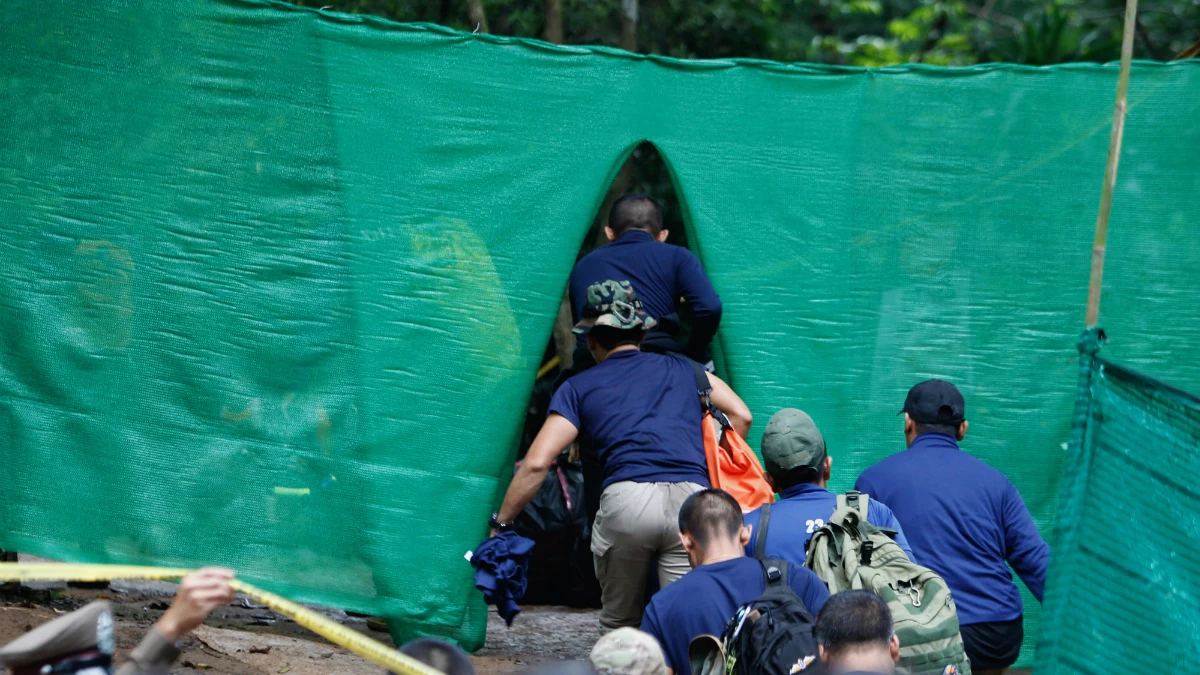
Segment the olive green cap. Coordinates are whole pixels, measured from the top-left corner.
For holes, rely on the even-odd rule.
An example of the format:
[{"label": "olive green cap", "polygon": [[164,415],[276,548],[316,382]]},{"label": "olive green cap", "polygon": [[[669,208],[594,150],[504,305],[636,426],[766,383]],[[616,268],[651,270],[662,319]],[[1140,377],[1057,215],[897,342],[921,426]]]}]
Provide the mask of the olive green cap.
[{"label": "olive green cap", "polygon": [[765,467],[770,474],[808,466],[819,471],[827,455],[823,436],[809,415],[797,409],[787,408],[779,411],[772,416],[764,432],[761,446]]}]

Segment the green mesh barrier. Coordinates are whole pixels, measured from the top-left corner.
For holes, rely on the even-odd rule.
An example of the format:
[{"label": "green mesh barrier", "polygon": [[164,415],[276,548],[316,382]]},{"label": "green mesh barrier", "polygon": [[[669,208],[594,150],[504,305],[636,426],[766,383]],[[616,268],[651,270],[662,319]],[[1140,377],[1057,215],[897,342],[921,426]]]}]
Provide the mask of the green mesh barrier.
[{"label": "green mesh barrier", "polygon": [[1194,638],[1200,631],[1200,492],[1194,477],[1200,472],[1200,398],[1097,356],[1099,332],[1090,330],[1080,341],[1081,371],[1072,440],[1064,474],[1037,656],[1038,675],[1066,673],[1154,673],[1167,664],[1183,673],[1200,669]]},{"label": "green mesh barrier", "polygon": [[[300,600],[391,616],[397,637],[436,632],[479,646],[485,620],[464,554],[484,536],[486,521],[507,481],[525,406],[575,253],[618,165],[639,140],[654,141],[670,166],[692,242],[726,303],[720,337],[726,373],[759,419],[750,442],[779,407],[801,406],[822,426],[835,460],[833,488],[848,488],[863,467],[904,447],[897,411],[912,383],[932,375],[953,379],[965,391],[972,425],[964,447],[1012,477],[1045,533],[1052,524],[1074,397],[1073,339],[1083,314],[1091,240],[1110,127],[1117,66],[852,69],[733,60],[693,62],[482,36],[257,2],[201,0],[124,0],[100,3],[7,2],[1,28],[0,105],[8,114],[0,139],[0,546],[72,561],[231,565],[252,581]],[[1181,358],[1200,337],[1200,171],[1200,62],[1134,64],[1125,145],[1112,215],[1103,313],[1120,360],[1194,389],[1200,387],[1200,363]],[[1037,634],[1037,604],[1027,599],[1027,632]]]}]

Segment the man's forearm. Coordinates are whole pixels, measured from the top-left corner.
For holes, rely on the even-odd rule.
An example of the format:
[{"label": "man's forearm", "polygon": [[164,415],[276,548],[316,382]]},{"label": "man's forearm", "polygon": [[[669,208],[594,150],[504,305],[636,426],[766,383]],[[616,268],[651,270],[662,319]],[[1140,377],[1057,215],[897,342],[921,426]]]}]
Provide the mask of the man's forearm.
[{"label": "man's forearm", "polygon": [[512,523],[536,495],[540,488],[548,471],[548,467],[531,467],[527,463],[521,465],[515,474],[506,494],[498,514],[498,520],[502,523]]},{"label": "man's forearm", "polygon": [[693,317],[691,333],[687,347],[688,356],[698,361],[702,361],[706,350],[710,344],[719,327],[721,315],[719,311],[717,313]]},{"label": "man's forearm", "polygon": [[156,624],[147,634],[142,641],[130,654],[125,664],[116,671],[116,675],[142,675],[146,673],[166,673],[179,655],[179,650],[175,645],[175,640],[168,637]]}]

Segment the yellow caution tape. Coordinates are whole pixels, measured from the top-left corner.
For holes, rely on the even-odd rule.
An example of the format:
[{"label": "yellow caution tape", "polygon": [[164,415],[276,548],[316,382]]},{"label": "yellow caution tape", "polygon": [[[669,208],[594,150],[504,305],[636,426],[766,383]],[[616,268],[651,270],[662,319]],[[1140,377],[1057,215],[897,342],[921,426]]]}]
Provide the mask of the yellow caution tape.
[{"label": "yellow caution tape", "polygon": [[[439,671],[362,634],[289,600],[241,581],[234,578],[230,583],[233,589],[250,597],[274,611],[334,643],[399,675],[443,675]],[[141,566],[55,563],[0,563],[0,582],[67,581],[81,582],[104,581],[116,579],[160,580],[179,579],[195,570]]]},{"label": "yellow caution tape", "polygon": [[310,488],[274,487],[274,494],[279,495],[304,496],[310,494]]},{"label": "yellow caution tape", "polygon": [[550,372],[560,366],[560,359],[558,356],[554,356],[538,370],[535,380],[539,380],[546,376]]}]

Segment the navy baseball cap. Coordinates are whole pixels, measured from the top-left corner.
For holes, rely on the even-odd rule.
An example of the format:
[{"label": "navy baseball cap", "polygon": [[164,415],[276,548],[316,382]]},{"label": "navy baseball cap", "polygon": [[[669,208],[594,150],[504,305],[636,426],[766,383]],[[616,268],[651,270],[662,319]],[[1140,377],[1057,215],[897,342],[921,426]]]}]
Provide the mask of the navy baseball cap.
[{"label": "navy baseball cap", "polygon": [[902,413],[907,413],[915,423],[957,426],[965,420],[965,401],[958,389],[951,383],[936,379],[922,382],[912,387],[907,394]]}]

